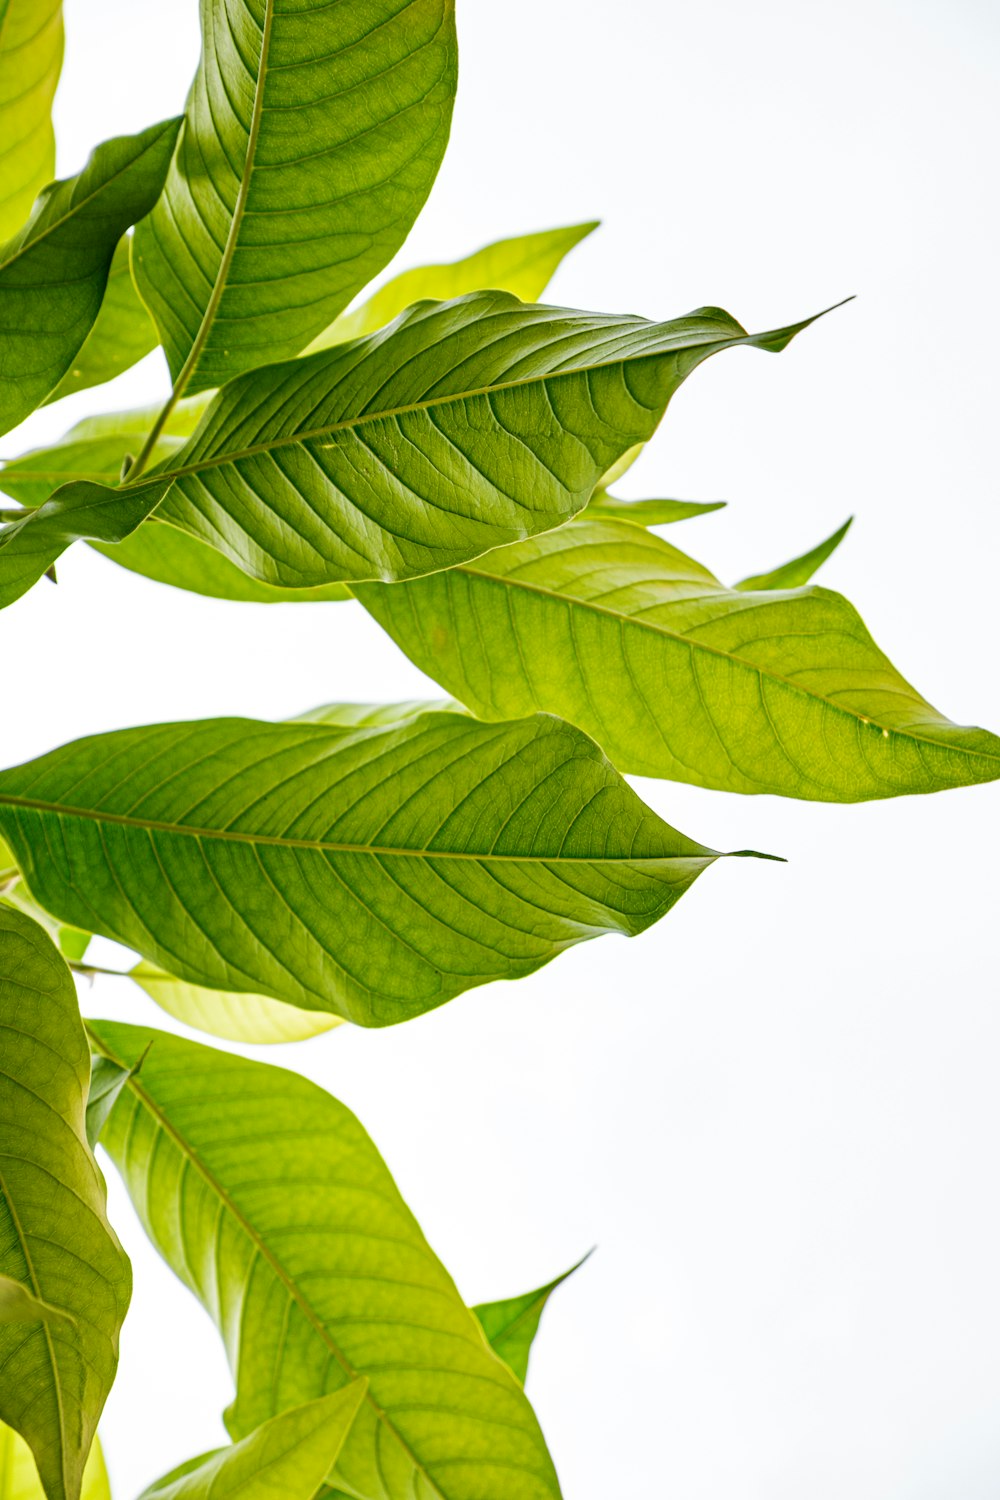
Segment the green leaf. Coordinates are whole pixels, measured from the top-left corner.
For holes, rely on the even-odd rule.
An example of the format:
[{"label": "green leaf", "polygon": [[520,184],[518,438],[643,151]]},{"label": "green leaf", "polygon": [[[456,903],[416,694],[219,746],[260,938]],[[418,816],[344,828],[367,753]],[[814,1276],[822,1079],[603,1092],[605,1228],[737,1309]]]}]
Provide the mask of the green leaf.
[{"label": "green leaf", "polygon": [[131,1077],[138,1072],[144,1060],[144,1055],[130,1068],[122,1068],[101,1055],[93,1054],[91,1060],[91,1075],[86,1108],[86,1132],[91,1151],[95,1150],[105,1123],[120,1093]]},{"label": "green leaf", "polygon": [[294,355],[331,322],[398,250],[425,200],[444,154],[458,70],[453,0],[367,0],[363,5],[314,0],[202,0],[203,53],[187,104],[186,123],[162,199],[136,234],[134,263],[139,289],[160,330],[175,389],[204,390],[265,362]]},{"label": "green leaf", "polygon": [[50,185],[39,198],[27,223],[0,248],[0,296],[4,311],[0,340],[0,431],[11,429],[47,398],[70,368],[98,314],[116,245],[127,227],[146,215],[159,193],[180,121],[174,119],[151,127],[136,136],[114,138],[97,147],[80,175]]},{"label": "green leaf", "polygon": [[272,724],[232,719],[137,728],[83,739],[0,775],[0,826],[41,903],[62,919],[114,938],[180,977],[210,988],[256,993],[368,1025],[391,1024],[421,1013],[476,985],[532,972],[572,944],[605,932],[640,933],[665,914],[716,854],[673,830],[645,806],[586,735],[545,715],[498,726],[448,712],[423,714],[399,727],[345,730],[311,723]]},{"label": "green leaf", "polygon": [[22,912],[40,925],[58,947],[63,957],[69,961],[77,962],[83,959],[91,938],[90,933],[59,922],[48,914],[33,898],[22,880],[18,879],[2,892],[2,902]]},{"label": "green leaf", "polygon": [[159,341],[156,329],[135,288],[130,268],[130,236],[124,236],[116,246],[103,299],[96,319],[84,343],[60,383],[47,399],[49,403],[76,392],[110,380],[131,367],[157,347]]},{"label": "green leaf", "polygon": [[53,178],[55,167],[55,141],[50,112],[61,69],[64,39],[61,0],[0,0],[0,237],[12,234],[25,221],[39,192]]},{"label": "green leaf", "polygon": [[508,1365],[523,1386],[526,1379],[531,1348],[539,1327],[543,1312],[552,1293],[588,1259],[588,1255],[543,1287],[516,1297],[486,1304],[476,1305],[473,1309],[492,1348]]},{"label": "green leaf", "polygon": [[73,1321],[66,1312],[47,1303],[35,1296],[29,1287],[5,1275],[0,1275],[0,1325],[51,1322],[68,1319]]},{"label": "green leaf", "polygon": [[340,1391],[277,1414],[238,1443],[189,1461],[143,1490],[140,1500],[221,1500],[239,1494],[242,1500],[312,1500],[337,1460],[366,1392],[367,1381],[357,1379]]},{"label": "green leaf", "polygon": [[129,971],[129,977],[160,1007],[182,1023],[219,1038],[258,1045],[280,1044],[304,1040],[323,1033],[342,1023],[341,1018],[322,1011],[301,1009],[264,996],[210,989],[181,980],[142,960]]},{"label": "green leaf", "polygon": [[507,291],[525,302],[536,302],[567,253],[598,227],[598,220],[497,241],[458,261],[415,268],[395,276],[356,309],[342,314],[309,345],[309,353],[370,334],[384,327],[410,306],[422,300],[449,300],[484,289]]},{"label": "green leaf", "polygon": [[991,781],[1000,775],[1000,739],[984,730],[954,726],[921,698],[878,649],[852,606],[839,595],[814,587],[779,593],[748,593],[726,588],[703,567],[652,533],[611,519],[580,522],[446,573],[390,588],[366,584],[353,592],[413,661],[482,718],[499,719],[541,710],[558,714],[591,733],[621,771],[733,791],[847,802]]},{"label": "green leaf", "polygon": [[0,603],[9,602],[30,585],[29,571],[39,577],[57,553],[39,551],[37,528],[45,527],[46,544],[85,524],[110,543],[134,528],[144,509],[220,550],[251,576],[280,587],[310,587],[360,578],[400,579],[453,565],[497,546],[557,526],[580,510],[613,460],[654,430],[672,394],[695,366],[720,349],[746,345],[779,351],[807,322],[752,337],[720,309],[705,309],[664,325],[521,303],[504,292],[484,292],[448,303],[421,303],[380,334],[304,358],[254,371],[231,382],[217,395],[194,437],[151,474],[115,491],[84,483],[65,486],[14,535],[0,534]]},{"label": "green leaf", "polygon": [[750,576],[737,583],[734,587],[741,591],[785,590],[799,588],[810,580],[822,565],[837,549],[854,522],[851,516],[839,529],[813,549],[767,573]]},{"label": "green leaf", "polygon": [[606,490],[597,490],[584,512],[585,519],[599,519],[610,517],[645,527],[670,524],[725,508],[726,502],[722,501],[700,503],[667,498],[632,501],[610,495]]},{"label": "green leaf", "polygon": [[[4,1500],[44,1500],[44,1494],[30,1449],[12,1429],[0,1424],[0,1494]],[[111,1500],[110,1486],[99,1440],[95,1438],[84,1472],[81,1500]]]},{"label": "green leaf", "polygon": [[106,1217],[104,1183],[87,1143],[83,1118],[90,1074],[89,1053],[70,972],[45,933],[25,915],[0,905],[0,1209],[0,1273],[30,1288],[31,1294],[67,1316],[39,1323],[0,1325],[0,1419],[22,1434],[33,1452],[48,1500],[78,1500],[87,1454],[117,1365],[119,1331],[127,1308],[131,1284],[130,1265]]},{"label": "green leaf", "polygon": [[439,1500],[552,1500],[560,1491],[534,1415],[510,1370],[490,1351],[478,1324],[427,1243],[365,1130],[345,1106],[297,1074],[142,1029],[100,1021],[91,1027],[101,1051],[125,1068],[156,1038],[142,1071],[121,1095],[102,1136],[155,1246],[215,1319],[225,1342],[238,1393],[226,1423],[237,1440],[283,1409],[338,1389],[367,1374],[370,1385],[331,1482],[371,1500]]}]

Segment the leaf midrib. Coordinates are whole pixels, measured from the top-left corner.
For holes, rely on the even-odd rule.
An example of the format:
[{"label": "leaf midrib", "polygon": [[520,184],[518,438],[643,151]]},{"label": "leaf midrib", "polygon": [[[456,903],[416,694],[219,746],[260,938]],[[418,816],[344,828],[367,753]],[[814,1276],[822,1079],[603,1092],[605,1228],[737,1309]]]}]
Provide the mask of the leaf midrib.
[{"label": "leaf midrib", "polygon": [[477,863],[621,865],[639,866],[694,861],[711,863],[717,856],[713,850],[704,854],[669,854],[642,856],[568,856],[560,854],[505,854],[426,849],[298,838],[282,835],[259,834],[230,829],[214,829],[138,817],[18,795],[0,791],[0,805],[126,827],[148,832],[158,832],[195,838],[330,853],[364,854],[374,858],[399,857],[434,860],[461,860]]},{"label": "leaf midrib", "polygon": [[[133,1072],[124,1085],[155,1120],[160,1129],[172,1140],[184,1158],[203,1179],[272,1270],[292,1301],[297,1304],[351,1381],[360,1379],[362,1373],[352,1365],[309,1302],[251,1222],[244,1214],[201,1157],[174,1126]],[[447,1498],[414,1453],[385,1410],[376,1402],[366,1381],[363,1399],[372,1407],[377,1421],[382,1422],[440,1500]],[[84,1025],[92,1044],[109,1060],[125,1070],[130,1066],[115,1055],[85,1020]]]},{"label": "leaf midrib", "polygon": [[[803,696],[830,711],[844,715],[860,724],[872,727],[889,736],[898,735],[941,751],[961,754],[1000,764],[1000,755],[963,746],[953,746],[909,729],[885,725],[875,717],[836,703],[769,668],[762,667],[737,654],[709,644],[698,639],[587,600],[582,600],[552,588],[458,564],[449,571],[508,588],[516,588],[576,609],[584,609],[613,621],[617,624],[644,631],[689,649],[695,648],[722,659]],[[943,727],[961,728],[950,721],[942,720]],[[729,591],[719,589],[723,596]]]}]

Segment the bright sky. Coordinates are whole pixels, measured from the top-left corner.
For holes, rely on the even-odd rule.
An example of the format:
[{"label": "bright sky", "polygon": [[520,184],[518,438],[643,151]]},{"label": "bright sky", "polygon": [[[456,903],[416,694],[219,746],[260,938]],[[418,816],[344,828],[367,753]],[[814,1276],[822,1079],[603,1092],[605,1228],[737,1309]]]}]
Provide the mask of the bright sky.
[{"label": "bright sky", "polygon": [[[476,991],[420,1021],[385,1032],[340,1031],[270,1059],[303,1069],[354,1107],[377,1141],[428,1235],[470,1301],[509,1295],[549,1279],[596,1243],[599,1252],[549,1307],[528,1383],[570,1500],[668,1496],[680,1500],[994,1500],[1000,1488],[1000,1214],[995,1183],[1000,1116],[995,857],[1000,786],[849,809],[728,796],[645,782],[640,790],[675,826],[716,847],[773,849],[788,866],[741,861],[711,871],[663,924],[632,944],[610,939],[578,949],[528,981]],[[601,216],[606,225],[561,271],[551,296],[572,306],[664,316],[719,303],[753,329],[791,321],[854,292],[858,300],[803,335],[780,359],[744,350],[715,359],[685,386],[624,493],[730,500],[730,509],[670,533],[726,579],[761,570],[813,545],[853,512],[857,524],[822,580],[847,592],[896,664],[953,719],[1000,729],[995,615],[998,521],[996,463],[998,21],[989,0],[846,0],[840,4],[562,0],[463,1],[463,74],[452,147],[430,204],[400,261],[453,258],[499,236]],[[276,719],[324,701],[434,695],[434,691],[355,605],[232,607],[158,588],[78,548],[60,562],[57,590],[44,583],[3,618],[7,764],[83,733],[147,721],[238,713]],[[113,1181],[113,1211],[136,1264],[136,1297],[103,1430],[121,1500],[177,1462],[220,1441],[230,1383],[214,1328],[151,1253]],[[197,50],[196,0],[67,0],[68,60],[57,107],[62,171],[75,170],[93,143],[180,109]],[[159,1024],[156,1007],[112,980],[85,997],[91,1011]],[[164,384],[156,355],[107,397],[108,408],[153,398]],[[89,393],[37,418],[22,446],[55,436],[96,404]]]}]

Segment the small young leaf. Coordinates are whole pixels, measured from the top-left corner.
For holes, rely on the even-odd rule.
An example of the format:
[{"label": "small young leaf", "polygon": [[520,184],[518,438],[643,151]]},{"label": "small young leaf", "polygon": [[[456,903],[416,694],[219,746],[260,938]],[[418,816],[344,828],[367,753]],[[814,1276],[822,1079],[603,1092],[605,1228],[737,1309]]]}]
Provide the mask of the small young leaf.
[{"label": "small young leaf", "polygon": [[583,519],[597,519],[611,517],[645,527],[670,524],[713,512],[725,507],[726,502],[693,502],[667,498],[631,501],[611,495],[605,490],[597,490],[583,513]]},{"label": "small young leaf", "polygon": [[241,1500],[312,1500],[335,1464],[366,1393],[367,1380],[354,1381],[341,1390],[277,1414],[236,1444],[186,1462],[146,1488],[139,1500],[225,1500],[238,1494]]},{"label": "small young leaf", "polygon": [[851,516],[838,530],[813,549],[767,573],[750,576],[737,583],[734,587],[741,591],[759,591],[794,589],[807,584],[821,566],[836,550],[845,537],[853,522]]},{"label": "small young leaf", "polygon": [[309,346],[310,353],[375,332],[384,327],[411,305],[423,300],[449,300],[487,288],[509,292],[524,302],[537,302],[565,255],[598,227],[597,220],[585,223],[501,240],[487,246],[462,260],[410,269],[393,278],[355,310],[344,313]]},{"label": "small young leaf", "polygon": [[90,1071],[88,1049],[70,972],[43,930],[21,913],[0,905],[0,1136],[4,1141],[0,1217],[0,1273],[28,1287],[31,1294],[64,1315],[43,1322],[0,1325],[0,1419],[22,1434],[33,1451],[47,1500],[78,1500],[86,1460],[117,1363],[118,1335],[128,1304],[131,1282],[130,1265],[105,1216],[105,1186],[89,1148],[83,1126]]},{"label": "small young leaf", "polygon": [[129,977],[166,1012],[188,1026],[219,1038],[258,1045],[280,1044],[304,1040],[323,1033],[341,1024],[341,1018],[322,1011],[301,1009],[264,996],[210,989],[181,980],[142,960],[129,971]]},{"label": "small young leaf", "polygon": [[0,237],[10,236],[25,221],[39,192],[53,178],[55,167],[55,139],[50,115],[61,68],[64,42],[61,0],[2,0],[0,7]]},{"label": "small young leaf", "polygon": [[[0,1422],[0,1474],[2,1481],[0,1492],[4,1500],[46,1500],[31,1451],[20,1436]],[[95,1438],[84,1471],[81,1500],[112,1500],[110,1487],[99,1439]]]},{"label": "small young leaf", "polygon": [[[372,1026],[394,1023],[425,1012],[474,985],[530,973],[576,942],[607,932],[640,933],[665,914],[717,854],[674,831],[643,804],[585,734],[546,715],[487,726],[463,714],[426,712],[399,726],[353,730],[313,723],[272,724],[232,719],[138,728],[84,739],[0,775],[0,828],[44,906],[61,918],[118,940],[179,977],[210,988],[256,993]],[[50,857],[58,835],[60,859]]]},{"label": "small young leaf", "polygon": [[1000,777],[1000,739],[984,730],[955,726],[924,701],[878,649],[852,606],[840,596],[814,586],[790,592],[752,594],[726,588],[705,568],[650,532],[618,520],[584,520],[447,572],[392,587],[360,585],[352,591],[415,663],[484,719],[501,719],[538,710],[559,714],[594,736],[621,771],[732,791],[849,802],[979,783]]},{"label": "small young leaf", "polygon": [[526,1379],[532,1345],[547,1303],[553,1292],[582,1266],[588,1256],[584,1256],[580,1261],[546,1285],[528,1293],[501,1301],[476,1305],[473,1309],[492,1348],[506,1362],[522,1385]]},{"label": "small young leaf", "polygon": [[79,175],[50,185],[39,198],[27,223],[0,248],[0,302],[4,308],[0,336],[0,433],[16,425],[48,397],[66,374],[98,315],[115,249],[125,229],[147,214],[160,191],[180,122],[174,119],[148,128],[137,136],[115,138],[98,146]]},{"label": "small young leaf", "polygon": [[136,234],[134,264],[140,291],[157,322],[173,378],[191,392],[217,386],[249,368],[296,354],[385,266],[403,242],[434,181],[448,137],[457,66],[453,0],[367,0],[363,5],[314,0],[205,0],[201,7],[204,51],[187,103],[186,124],[162,199]]},{"label": "small young leaf", "polygon": [[158,344],[157,331],[135,288],[130,268],[130,236],[124,236],[116,246],[99,312],[89,334],[60,383],[46,400],[50,403],[76,392],[110,380],[129,368],[152,351]]},{"label": "small young leaf", "polygon": [[120,1093],[128,1081],[141,1067],[142,1059],[129,1069],[122,1068],[104,1057],[94,1053],[91,1060],[91,1076],[86,1108],[86,1132],[91,1151],[95,1150],[103,1127]]},{"label": "small young leaf", "polygon": [[378,1496],[380,1500],[484,1500],[558,1500],[559,1486],[534,1414],[510,1370],[491,1352],[473,1315],[424,1238],[369,1137],[348,1109],[302,1076],[166,1035],[101,1021],[90,1027],[101,1051],[126,1068],[155,1040],[142,1070],[122,1094],[101,1137],[156,1248],[216,1320],[225,1342],[237,1390],[226,1424],[238,1440],[284,1409],[337,1390],[367,1374],[369,1386],[331,1481],[352,1496]]}]

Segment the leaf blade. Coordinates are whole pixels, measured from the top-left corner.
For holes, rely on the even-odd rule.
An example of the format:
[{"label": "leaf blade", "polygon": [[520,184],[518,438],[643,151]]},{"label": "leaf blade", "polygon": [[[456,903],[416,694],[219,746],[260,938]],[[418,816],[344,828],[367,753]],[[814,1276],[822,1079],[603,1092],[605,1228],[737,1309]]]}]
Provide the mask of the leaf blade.
[{"label": "leaf blade", "polygon": [[409,657],[482,718],[492,720],[543,708],[587,729],[624,772],[679,780],[717,789],[828,801],[856,801],[975,784],[1000,775],[1000,740],[986,731],[953,725],[922,699],[881,653],[847,600],[819,588],[756,594],[727,589],[706,569],[651,532],[612,519],[584,520],[450,571],[388,588],[367,584],[351,589]]},{"label": "leaf blade", "polygon": [[735,589],[742,591],[766,591],[798,588],[809,582],[819,568],[838,548],[853,524],[853,517],[849,517],[846,522],[822,542],[804,554],[766,573],[750,576],[735,584]]},{"label": "leaf blade", "polygon": [[129,971],[129,976],[157,1005],[182,1023],[219,1038],[258,1045],[275,1045],[309,1039],[342,1024],[341,1018],[324,1012],[303,1010],[266,996],[214,990],[188,983],[143,960]]},{"label": "leaf blade", "polygon": [[2,906],[0,913],[0,1131],[4,1144],[0,1190],[0,1272],[28,1286],[33,1295],[66,1316],[34,1325],[0,1325],[0,1419],[22,1435],[32,1450],[48,1500],[78,1500],[88,1453],[116,1367],[118,1336],[132,1286],[129,1264],[105,1215],[105,1186],[85,1140],[84,1113],[89,1071],[89,1054],[71,977],[53,945],[39,927],[21,913]]},{"label": "leaf blade", "polygon": [[[92,737],[0,775],[0,826],[45,909],[119,941],[181,978],[212,988],[251,992],[370,1025],[394,1024],[488,980],[531,972],[574,943],[604,932],[640,933],[667,912],[716,855],[654,817],[586,735],[546,716],[496,726],[449,712],[421,714],[399,726],[352,731],[310,723],[276,725],[236,719],[161,726]],[[47,840],[58,825],[67,863],[47,858]],[[265,934],[258,929],[262,911],[273,913]],[[159,769],[169,762],[172,772],[161,789]]]},{"label": "leaf blade", "polygon": [[508,1365],[523,1386],[526,1380],[531,1350],[546,1306],[553,1292],[580,1268],[593,1252],[589,1252],[580,1261],[545,1285],[525,1294],[489,1303],[475,1305],[473,1309],[492,1348]]},{"label": "leaf blade", "polygon": [[107,382],[131,367],[157,347],[159,341],[156,329],[135,288],[130,267],[130,236],[126,235],[118,242],[111,263],[104,295],[95,321],[83,344],[59,384],[45,400],[48,404],[79,391]]},{"label": "leaf blade", "polygon": [[0,11],[0,238],[12,234],[27,217],[39,192],[53,178],[55,167],[55,140],[51,117],[52,104],[61,69],[64,42],[61,0],[6,0]]},{"label": "leaf blade", "polygon": [[554,1500],[560,1491],[536,1421],[512,1374],[490,1351],[478,1325],[421,1233],[369,1138],[347,1108],[297,1074],[140,1029],[101,1021],[91,1026],[100,1049],[124,1067],[155,1037],[147,1062],[112,1115],[103,1138],[153,1242],[219,1324],[238,1392],[227,1421],[237,1439],[282,1408],[340,1388],[359,1373],[369,1378],[369,1391],[337,1465],[341,1488],[379,1500],[464,1500],[499,1492],[510,1500]]}]

